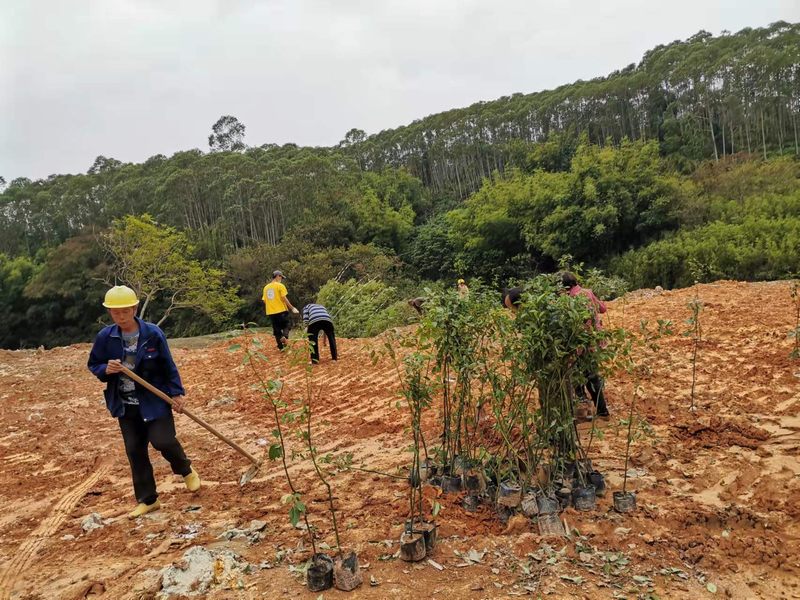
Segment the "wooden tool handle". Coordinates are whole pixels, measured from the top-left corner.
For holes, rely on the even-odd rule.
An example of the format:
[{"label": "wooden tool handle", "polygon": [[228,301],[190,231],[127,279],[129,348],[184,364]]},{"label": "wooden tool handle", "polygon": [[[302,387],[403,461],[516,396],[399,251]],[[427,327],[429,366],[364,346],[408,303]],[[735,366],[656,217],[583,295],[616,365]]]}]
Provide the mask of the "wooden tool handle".
[{"label": "wooden tool handle", "polygon": [[[258,460],[235,442],[217,430],[202,419],[183,407],[181,412],[233,448],[256,465],[260,464]],[[172,399],[162,391],[154,386],[126,367],[122,366],[121,369],[126,376],[138,383],[163,400],[172,406]]]}]

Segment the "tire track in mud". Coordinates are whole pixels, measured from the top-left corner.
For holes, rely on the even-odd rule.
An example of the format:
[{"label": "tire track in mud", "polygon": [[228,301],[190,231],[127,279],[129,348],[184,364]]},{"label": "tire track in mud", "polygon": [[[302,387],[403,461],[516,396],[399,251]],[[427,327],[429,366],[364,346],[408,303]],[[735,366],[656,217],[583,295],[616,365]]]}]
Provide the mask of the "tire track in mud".
[{"label": "tire track in mud", "polygon": [[14,589],[20,581],[33,561],[37,552],[60,527],[75,507],[94,484],[108,473],[111,467],[111,461],[106,460],[97,465],[93,473],[63,496],[50,513],[40,524],[38,528],[25,539],[16,552],[0,572],[0,600],[10,600]]}]

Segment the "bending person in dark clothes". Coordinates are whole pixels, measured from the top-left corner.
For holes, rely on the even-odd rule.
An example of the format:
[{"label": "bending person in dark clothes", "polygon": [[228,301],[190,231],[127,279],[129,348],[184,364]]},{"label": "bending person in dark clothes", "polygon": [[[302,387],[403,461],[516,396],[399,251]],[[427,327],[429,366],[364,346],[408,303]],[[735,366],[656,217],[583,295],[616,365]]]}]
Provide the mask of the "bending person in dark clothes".
[{"label": "bending person in dark clothes", "polygon": [[324,332],[329,344],[332,360],[338,360],[338,355],[336,343],[334,325],[330,315],[324,306],[312,303],[305,306],[302,311],[302,318],[304,323],[307,327],[307,332],[308,340],[311,345],[311,362],[316,365],[319,361],[319,336],[320,332]]},{"label": "bending person in dark clothes", "polygon": [[519,305],[521,304],[523,289],[522,287],[514,287],[512,288],[503,288],[502,293],[502,302],[505,307],[515,311],[519,309]]}]

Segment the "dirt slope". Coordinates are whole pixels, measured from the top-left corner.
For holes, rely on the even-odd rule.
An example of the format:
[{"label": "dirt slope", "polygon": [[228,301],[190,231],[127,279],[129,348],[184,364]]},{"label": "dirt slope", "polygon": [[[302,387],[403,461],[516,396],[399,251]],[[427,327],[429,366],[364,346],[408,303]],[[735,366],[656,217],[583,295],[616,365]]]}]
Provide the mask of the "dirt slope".
[{"label": "dirt slope", "polygon": [[[486,507],[473,514],[462,510],[457,496],[442,496],[441,542],[434,556],[443,572],[426,563],[411,565],[392,558],[406,511],[406,483],[400,480],[350,470],[335,477],[344,543],[358,550],[367,581],[357,597],[501,598],[527,594],[587,598],[691,598],[721,596],[737,598],[800,598],[800,415],[800,362],[789,360],[792,311],[788,284],[720,282],[697,287],[705,306],[698,372],[698,412],[689,413],[690,339],[676,334],[665,340],[644,387],[642,410],[654,431],[635,446],[632,485],[638,490],[640,511],[624,518],[610,510],[610,492],[594,513],[565,512],[563,516],[576,532],[570,540],[543,540],[524,519],[504,527]],[[246,463],[185,417],[177,417],[179,434],[205,483],[200,495],[190,495],[160,457],[154,459],[164,509],[132,523],[123,516],[134,504],[120,433],[102,404],[102,385],[86,370],[87,344],[47,351],[0,351],[0,599],[153,598],[159,587],[158,571],[176,561],[193,545],[232,549],[253,566],[248,574],[214,584],[207,598],[318,597],[306,591],[293,571],[309,555],[301,531],[291,527],[280,499],[286,491],[277,464],[266,464],[256,480],[241,490],[236,482]],[[391,364],[373,366],[368,355],[378,340],[342,340],[339,363],[326,362],[314,368],[314,385],[323,389],[314,406],[316,441],[323,451],[353,452],[358,463],[388,472],[407,463],[406,414],[395,409],[397,382]],[[259,455],[271,429],[268,408],[252,389],[248,373],[224,342],[204,349],[174,349],[192,408]],[[642,319],[670,318],[683,330],[692,289],[659,293],[641,290],[611,304],[608,322],[632,326]],[[632,383],[621,375],[607,382],[614,419],[602,426],[605,435],[593,444],[592,459],[608,475],[610,491],[620,487],[625,434],[618,422],[631,395]],[[307,465],[293,467],[322,538],[333,544],[321,488],[312,482]],[[265,337],[267,355],[281,370],[289,399],[303,393],[303,368],[290,368]],[[222,533],[255,519],[268,522],[261,541],[218,539]],[[105,527],[84,533],[81,521],[94,511],[106,519]],[[472,550],[485,553],[476,565],[455,554]],[[344,597],[343,592],[329,591],[324,598]]]}]

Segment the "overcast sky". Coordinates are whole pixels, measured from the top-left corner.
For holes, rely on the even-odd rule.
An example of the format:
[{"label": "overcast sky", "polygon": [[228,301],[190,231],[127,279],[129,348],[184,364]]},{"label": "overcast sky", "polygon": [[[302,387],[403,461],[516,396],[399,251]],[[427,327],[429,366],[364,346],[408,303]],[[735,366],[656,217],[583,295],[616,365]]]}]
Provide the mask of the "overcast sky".
[{"label": "overcast sky", "polygon": [[194,147],[206,150],[211,126],[222,114],[232,114],[245,124],[247,145],[294,142],[303,145],[335,145],[352,126],[374,133],[441,111],[518,92],[528,93],[602,75],[640,60],[643,53],[656,45],[686,38],[703,28],[715,34],[782,21],[800,21],[800,0],[673,0],[658,3],[641,0],[289,0],[0,0],[0,174],[8,180],[21,176],[40,178],[54,173],[85,172],[99,154],[130,162]]}]

